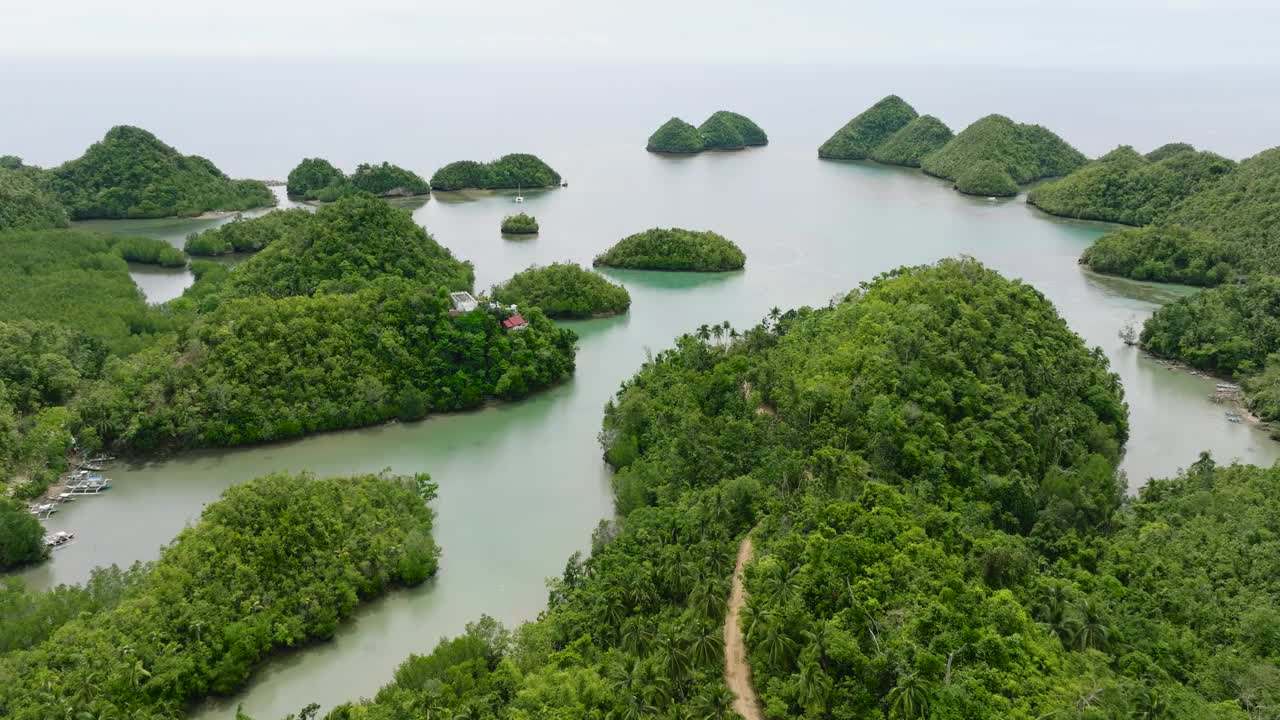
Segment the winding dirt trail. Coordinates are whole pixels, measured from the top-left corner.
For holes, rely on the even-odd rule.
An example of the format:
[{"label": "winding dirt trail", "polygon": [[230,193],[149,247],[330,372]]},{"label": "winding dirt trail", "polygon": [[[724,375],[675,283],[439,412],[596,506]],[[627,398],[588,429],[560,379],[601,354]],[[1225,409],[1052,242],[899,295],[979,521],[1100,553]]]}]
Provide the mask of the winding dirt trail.
[{"label": "winding dirt trail", "polygon": [[748,534],[739,546],[724,628],[725,682],[734,695],[733,709],[745,720],[764,720],[759,699],[754,689],[750,667],[746,654],[745,644],[740,622],[740,612],[745,602],[743,572],[745,564],[751,560],[753,553],[752,537]]}]

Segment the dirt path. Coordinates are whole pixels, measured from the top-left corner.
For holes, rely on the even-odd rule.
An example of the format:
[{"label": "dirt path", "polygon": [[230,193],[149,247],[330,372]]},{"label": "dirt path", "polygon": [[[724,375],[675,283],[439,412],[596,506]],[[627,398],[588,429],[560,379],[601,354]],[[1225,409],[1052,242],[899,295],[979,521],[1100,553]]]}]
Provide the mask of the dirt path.
[{"label": "dirt path", "polygon": [[740,612],[745,602],[743,575],[744,565],[751,560],[753,552],[752,540],[749,535],[742,540],[738,552],[724,629],[725,682],[735,696],[733,708],[744,720],[764,720],[764,716],[752,682],[751,670],[746,654],[744,639],[740,623]]}]

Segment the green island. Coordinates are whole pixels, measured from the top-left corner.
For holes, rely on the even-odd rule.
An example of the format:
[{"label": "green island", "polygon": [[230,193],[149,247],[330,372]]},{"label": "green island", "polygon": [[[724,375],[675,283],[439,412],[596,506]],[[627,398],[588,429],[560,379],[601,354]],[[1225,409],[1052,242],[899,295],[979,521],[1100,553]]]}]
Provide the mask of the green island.
[{"label": "green island", "polygon": [[596,256],[593,262],[595,266],[648,270],[715,272],[739,270],[745,266],[746,254],[733,242],[714,232],[688,230],[680,228],[654,228],[624,238],[604,253]]},{"label": "green island", "polygon": [[514,304],[522,308],[537,307],[550,318],[586,318],[607,316],[627,312],[631,299],[627,289],[572,262],[532,267],[516,274],[506,281],[493,287],[489,294],[495,300],[503,304]]},{"label": "green island", "polygon": [[180,719],[191,702],[240,688],[262,660],[281,650],[332,637],[338,626],[362,603],[394,588],[417,585],[436,573],[439,551],[432,537],[434,512],[427,506],[437,489],[426,474],[411,478],[380,475],[328,478],[280,473],[233,486],[204,510],[198,523],[182,531],[154,562],[125,571],[100,571],[85,587],[63,588],[32,597],[17,584],[6,583],[0,591],[0,603],[13,610],[0,617],[0,715],[15,720],[44,720],[55,717]]},{"label": "green island", "polygon": [[1061,216],[1106,221],[1138,226],[1161,222],[1179,202],[1223,179],[1235,166],[1234,162],[1210,152],[1197,152],[1188,144],[1172,144],[1161,147],[1144,157],[1129,146],[1122,146],[1060,179],[1037,186],[1028,193],[1027,202],[1048,213]]},{"label": "green island", "polygon": [[500,230],[502,234],[537,234],[539,231],[539,225],[536,218],[525,213],[516,214],[504,217],[501,223]]},{"label": "green island", "polygon": [[914,108],[896,95],[888,95],[850,120],[818,148],[818,157],[826,159],[849,160],[861,160],[870,158],[875,151],[895,134],[917,119],[918,115]]},{"label": "green island", "polygon": [[262,181],[230,179],[210,161],[200,156],[184,156],[146,130],[124,125],[111,128],[102,140],[90,146],[81,157],[44,172],[43,182],[65,208],[70,219],[188,217],[210,212],[238,211],[276,205],[276,198]]},{"label": "green island", "polygon": [[713,113],[699,126],[695,127],[679,118],[673,117],[661,126],[649,138],[645,149],[651,152],[689,154],[710,150],[737,150],[749,147],[768,145],[768,135],[751,119],[738,113],[722,110]]},{"label": "green island", "polygon": [[291,198],[307,201],[332,202],[343,196],[364,192],[381,197],[404,197],[428,194],[432,188],[422,177],[413,172],[387,162],[375,165],[365,163],[358,165],[356,171],[349,177],[341,170],[322,158],[305,158],[289,172],[286,184],[287,195]]},{"label": "green island", "polygon": [[1139,280],[1202,286],[1211,286],[1223,283],[1233,276],[1239,258],[1234,248],[1219,242],[1206,233],[1175,225],[1152,225],[1144,227],[1119,229],[1104,235],[1082,253],[1080,262],[1096,272]]},{"label": "green island", "polygon": [[[618,518],[598,529],[589,556],[571,556],[539,619],[510,631],[484,617],[425,656],[410,656],[375,697],[332,709],[328,720],[394,720],[431,714],[507,718],[734,717],[734,693],[725,684],[726,613],[742,631],[749,671],[765,717],[929,718],[1182,717],[1246,720],[1275,698],[1280,644],[1280,594],[1269,540],[1280,505],[1280,469],[1216,465],[1206,454],[1178,477],[1154,480],[1129,501],[1116,466],[1128,433],[1122,389],[1101,352],[1088,349],[1037,291],[965,259],[884,274],[827,309],[773,310],[759,326],[712,340],[700,330],[647,362],[607,407],[601,441],[613,467]],[[731,601],[735,554],[745,566],[746,604]]]},{"label": "green island", "polygon": [[1003,164],[993,160],[981,160],[961,170],[955,179],[955,188],[966,194],[995,197],[1012,197],[1018,194],[1019,186],[1008,173]]},{"label": "green island", "polygon": [[[134,453],[190,447],[239,445],[478,407],[491,398],[514,399],[554,384],[573,372],[576,336],[532,308],[522,313],[527,323],[518,333],[503,328],[510,311],[492,306],[457,313],[448,292],[471,290],[475,272],[434,241],[407,213],[367,194],[348,195],[314,213],[292,213],[296,227],[232,269],[204,260],[192,265],[198,280],[177,300],[149,306],[130,278],[118,246],[128,240],[69,230],[0,233],[0,355],[0,447],[0,464],[8,490],[35,498],[64,470],[73,441],[86,454],[105,448]],[[237,223],[273,226],[284,212]]]},{"label": "green island", "polygon": [[[1002,115],[989,115],[976,121],[958,134],[943,147],[922,160],[921,168],[926,174],[954,181],[957,190],[971,194],[993,194],[981,192],[984,188],[1017,186],[1044,178],[1066,175],[1085,163],[1086,159],[1081,153],[1050,131],[1039,125],[1019,124]],[[992,162],[1005,177],[995,179],[989,172],[977,173],[973,171],[975,164]],[[963,186],[960,182],[962,178],[967,181]]]},{"label": "green island", "polygon": [[310,221],[312,213],[306,209],[295,208],[286,210],[275,210],[257,218],[249,219],[238,217],[222,225],[189,235],[186,239],[184,249],[187,254],[193,256],[220,256],[235,253],[249,253],[261,250],[271,243],[306,226]]},{"label": "green island", "polygon": [[931,115],[920,115],[909,122],[873,148],[869,157],[878,163],[919,168],[924,158],[945,146],[954,136],[949,127],[939,119]]},{"label": "green island", "polygon": [[431,178],[430,184],[435,190],[448,191],[471,189],[531,189],[557,187],[562,183],[561,175],[534,154],[508,154],[492,162],[458,161],[447,164],[436,171]]},{"label": "green island", "polygon": [[6,162],[0,162],[0,232],[8,230],[33,230],[68,227],[69,223],[67,212],[56,196],[42,185],[41,169],[24,166],[19,158],[5,155]]},{"label": "green island", "polygon": [[680,154],[698,153],[706,149],[705,140],[697,128],[677,117],[672,117],[657,129],[649,138],[646,145],[646,150],[653,152]]}]

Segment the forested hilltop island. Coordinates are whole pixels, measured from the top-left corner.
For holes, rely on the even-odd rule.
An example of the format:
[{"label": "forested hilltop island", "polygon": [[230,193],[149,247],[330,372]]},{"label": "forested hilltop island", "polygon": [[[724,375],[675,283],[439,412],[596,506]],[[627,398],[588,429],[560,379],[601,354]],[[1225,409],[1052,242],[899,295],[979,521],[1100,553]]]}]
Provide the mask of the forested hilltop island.
[{"label": "forested hilltop island", "polygon": [[182,297],[160,306],[148,305],[130,278],[122,255],[146,253],[147,245],[70,230],[1,233],[0,298],[0,437],[0,479],[25,497],[37,496],[64,467],[73,440],[87,453],[107,448],[136,453],[179,448],[240,445],[477,407],[490,398],[515,399],[557,382],[573,372],[576,335],[556,326],[535,308],[519,310],[526,322],[519,333],[503,328],[512,310],[495,307],[457,310],[448,293],[472,290],[475,273],[423,230],[408,213],[365,193],[344,197],[313,212],[286,211],[228,225],[251,237],[259,226],[275,238],[259,252],[232,268],[206,261],[192,264],[197,281]]},{"label": "forested hilltop island", "polygon": [[956,135],[939,119],[930,115],[919,115],[913,107],[897,95],[889,95],[856,116],[818,148],[819,158],[837,160],[872,160],[885,164],[922,168],[925,173],[952,181],[954,188],[966,194],[1006,197],[1018,195],[1020,185],[1044,178],[1065,175],[1086,162],[1084,156],[1052,132],[1038,125],[1019,124],[1002,115],[990,115],[975,122]]},{"label": "forested hilltop island", "polygon": [[492,288],[490,296],[502,304],[515,304],[521,307],[538,307],[551,318],[582,318],[601,317],[626,312],[632,301],[627,290],[598,274],[573,263],[554,263],[543,267],[535,266],[516,274],[506,281]]},{"label": "forested hilltop island", "polygon": [[458,161],[446,165],[436,171],[431,178],[430,184],[435,190],[448,191],[470,189],[529,189],[559,187],[562,182],[561,175],[534,154],[508,154],[492,162]]},{"label": "forested hilltop island", "polygon": [[714,232],[689,230],[681,228],[654,228],[624,238],[604,253],[596,256],[593,264],[597,266],[646,270],[715,272],[739,270],[745,266],[746,254],[733,242]]},{"label": "forested hilltop island", "polygon": [[[183,155],[148,131],[124,125],[111,128],[102,140],[90,146],[82,156],[50,170],[34,170],[31,176],[42,189],[57,199],[70,219],[190,217],[213,211],[237,211],[276,205],[276,198],[263,182],[255,180],[232,180],[204,157]],[[29,229],[59,226],[57,221],[39,226],[25,225]],[[4,171],[0,171],[0,187],[4,184]]]},{"label": "forested hilltop island", "polygon": [[384,161],[378,165],[361,163],[350,177],[323,158],[305,158],[290,171],[286,184],[287,193],[290,198],[310,201],[331,202],[345,195],[364,192],[383,197],[402,197],[428,194],[431,188],[427,181],[415,173]]},{"label": "forested hilltop island", "polygon": [[741,114],[722,110],[714,113],[696,128],[679,118],[673,117],[657,129],[648,140],[645,148],[651,152],[679,154],[693,154],[708,150],[736,150],[769,144],[767,134],[752,120]]},{"label": "forested hilltop island", "polygon": [[[730,656],[728,672],[748,679],[765,718],[1199,718],[1249,720],[1276,700],[1280,595],[1270,538],[1279,504],[1280,471],[1241,466],[1219,468],[1206,455],[1176,479],[1155,480],[1128,502],[1116,466],[1127,436],[1126,408],[1118,381],[1099,350],[1089,350],[1038,292],[969,260],[886,273],[828,308],[772,312],[759,326],[714,342],[689,334],[645,364],[607,407],[601,441],[613,467],[618,518],[597,531],[589,557],[572,556],[539,618],[510,632],[484,617],[427,656],[411,656],[373,698],[332,709],[328,720],[396,720],[430,707],[432,715],[499,718],[734,717],[734,694],[725,684],[725,638],[741,627],[747,657]],[[745,564],[746,604],[730,605],[735,555]]]},{"label": "forested hilltop island", "polygon": [[47,720],[54,717],[120,717],[162,719],[185,717],[187,704],[214,695],[228,694],[243,685],[260,662],[276,652],[329,638],[360,603],[399,587],[418,585],[437,571],[439,551],[432,536],[434,514],[427,504],[437,490],[426,474],[410,478],[375,474],[331,479],[278,473],[235,485],[202,511],[200,521],[181,532],[156,561],[121,572],[117,567],[98,571],[87,585],[29,594],[19,582],[0,585],[0,699],[0,716],[17,720]]}]

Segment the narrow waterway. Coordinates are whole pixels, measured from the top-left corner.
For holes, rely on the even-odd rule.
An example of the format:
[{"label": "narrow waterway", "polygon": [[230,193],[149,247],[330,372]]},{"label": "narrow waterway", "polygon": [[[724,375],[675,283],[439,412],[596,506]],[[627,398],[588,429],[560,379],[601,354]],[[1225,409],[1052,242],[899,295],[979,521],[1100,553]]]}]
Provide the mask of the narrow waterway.
[{"label": "narrow waterway", "polygon": [[[755,323],[774,306],[819,305],[882,272],[947,256],[970,255],[1041,290],[1089,344],[1103,347],[1124,382],[1133,430],[1124,464],[1131,488],[1187,465],[1205,448],[1219,459],[1271,464],[1280,456],[1280,446],[1255,428],[1226,421],[1222,408],[1208,401],[1214,381],[1166,369],[1121,343],[1116,333],[1130,320],[1140,323],[1155,307],[1186,290],[1102,278],[1080,270],[1076,257],[1106,226],[1048,218],[1017,200],[997,201],[960,196],[944,183],[905,169],[818,161],[810,144],[784,143],[744,152],[671,159],[647,154],[633,144],[595,144],[546,156],[571,185],[531,194],[519,209],[508,194],[441,194],[417,208],[413,214],[442,243],[476,265],[478,290],[532,264],[568,260],[589,264],[592,257],[626,234],[658,225],[713,229],[740,243],[749,257],[745,272],[717,275],[608,272],[634,296],[627,316],[571,324],[582,338],[573,380],[521,403],[248,449],[186,454],[166,460],[109,468],[115,487],[103,496],[79,500],[49,521],[49,528],[76,530],[78,541],[23,577],[36,588],[83,580],[94,566],[148,560],[227,486],[271,471],[308,469],[324,475],[375,471],[430,472],[440,484],[438,539],[445,553],[439,578],[421,588],[395,594],[362,610],[332,641],[284,655],[263,666],[243,693],[201,707],[197,718],[227,718],[238,703],[259,719],[274,719],[313,701],[328,705],[377,691],[404,656],[429,651],[439,637],[459,631],[482,612],[511,623],[534,617],[545,604],[544,578],[558,574],[571,552],[587,547],[593,526],[612,513],[608,478],[596,441],[603,404],[645,358],[700,324],[728,320],[740,327]],[[535,239],[505,240],[498,234],[500,219],[518,209],[537,215],[543,230]],[[150,233],[179,245],[189,229],[164,220],[98,228]],[[182,273],[137,275],[140,284],[162,300],[182,290]]]}]

